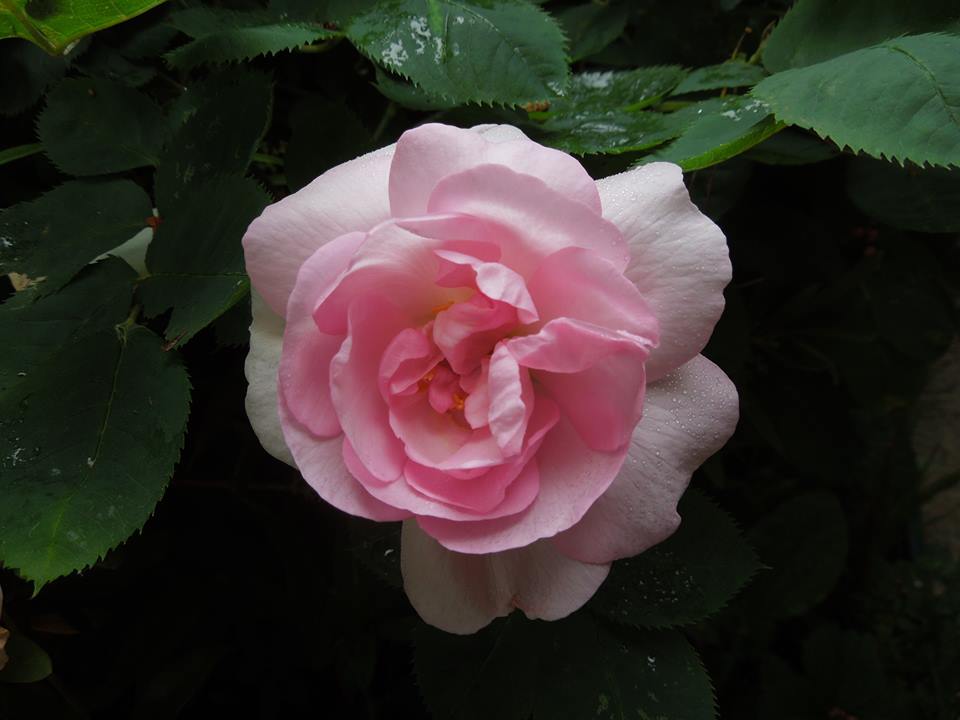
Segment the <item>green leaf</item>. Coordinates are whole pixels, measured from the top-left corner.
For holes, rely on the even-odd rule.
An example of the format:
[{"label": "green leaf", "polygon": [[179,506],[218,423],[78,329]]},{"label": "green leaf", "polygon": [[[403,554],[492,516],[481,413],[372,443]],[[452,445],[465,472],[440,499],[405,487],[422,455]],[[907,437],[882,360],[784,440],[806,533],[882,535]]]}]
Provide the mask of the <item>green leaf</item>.
[{"label": "green leaf", "polygon": [[41,97],[46,88],[61,78],[66,71],[67,63],[63,57],[52,57],[36,46],[26,41],[14,39],[0,42],[0,67],[4,67],[4,72],[0,73],[0,116],[14,116],[33,106]]},{"label": "green leaf", "polygon": [[844,570],[847,553],[847,528],[843,510],[834,494],[821,491],[804,494],[784,503],[765,516],[749,533],[749,539],[757,549],[761,559],[770,569],[759,575],[743,598],[767,615],[776,617],[800,615],[818,604],[831,592]]},{"label": "green leaf", "polygon": [[742,153],[778,132],[783,126],[770,115],[769,109],[763,102],[743,96],[733,96],[722,99],[716,98],[693,105],[673,113],[672,121],[685,126],[678,139],[662,149],[643,158],[640,163],[663,161],[676,163],[685,171],[697,170],[722,162]]},{"label": "green leaf", "polygon": [[170,21],[172,25],[191,37],[192,41],[165,54],[165,59],[174,67],[186,69],[205,63],[220,63],[241,61],[264,55],[275,54],[324,39],[339,36],[339,33],[326,29],[321,24],[304,22],[279,22],[266,13],[258,12],[240,12],[208,7],[195,7],[171,14]]},{"label": "green leaf", "polygon": [[195,93],[190,93],[188,107],[174,119],[175,124],[186,115],[186,119],[173,134],[161,158],[156,181],[156,195],[161,217],[182,198],[189,185],[220,175],[244,174],[269,124],[272,104],[272,88],[270,78],[265,74],[239,67],[224,71],[195,86]]},{"label": "green leaf", "polygon": [[53,55],[65,52],[71,44],[83,37],[136,16],[162,3],[163,0],[58,0],[0,0],[0,38],[17,37],[27,39]]},{"label": "green leaf", "polygon": [[806,128],[856,152],[863,151],[875,157],[936,165],[960,165],[960,87],[956,82],[960,69],[960,37],[937,34],[926,34],[900,38],[803,68],[785,71],[765,79],[754,88],[753,95],[767,103],[780,121]]},{"label": "green leaf", "polygon": [[563,91],[568,79],[563,36],[555,21],[539,8],[523,0],[386,0],[353,18],[346,29],[349,39],[366,55],[389,70],[410,80],[427,91],[457,103],[482,102],[516,105],[553,98]]},{"label": "green leaf", "polygon": [[166,212],[147,254],[147,265],[150,275],[140,284],[139,295],[149,317],[173,309],[164,335],[171,343],[182,344],[230,308],[248,293],[249,281],[244,272],[241,239],[250,222],[259,215],[271,199],[251,178],[223,177],[192,184]]},{"label": "green leaf", "polygon": [[[80,330],[32,352],[47,357],[27,366],[14,354],[5,359],[5,375],[17,370],[15,380],[0,392],[0,487],[4,500],[0,510],[0,562],[40,585],[93,563],[143,525],[163,492],[181,448],[188,409],[189,381],[176,356],[162,351],[159,338],[144,327],[118,324],[120,301],[104,306],[99,296],[105,289],[115,296],[125,291],[128,306],[131,272],[125,269],[126,277],[112,278],[93,273],[67,287],[60,296],[46,297],[25,308],[2,309],[0,331],[5,346],[17,346],[19,336],[30,325],[35,338],[42,338],[50,318],[63,329],[58,308],[45,308],[47,303],[91,309]],[[114,278],[120,285],[116,289],[102,287]],[[119,261],[108,261],[111,275]]]},{"label": "green leaf", "polygon": [[419,111],[432,111],[449,109],[457,104],[438,96],[429,94],[421,88],[397,78],[379,68],[375,68],[376,76],[375,87],[388,99],[406,108]]},{"label": "green leaf", "polygon": [[83,176],[117,172],[147,165],[156,165],[164,139],[165,127],[160,109],[150,98],[134,89],[108,80],[71,78],[61,82],[49,93],[46,106],[38,120],[38,136],[51,160],[65,173]]},{"label": "green leaf", "polygon": [[925,0],[921,2],[904,2],[900,0],[849,0],[842,2],[831,0],[798,0],[771,33],[764,47],[763,63],[771,73],[818,63],[852,51],[905,35],[936,31],[956,32],[960,28],[960,18],[955,0]]},{"label": "green leaf", "polygon": [[680,66],[650,66],[628,71],[594,71],[575,74],[571,79],[568,90],[563,97],[552,103],[550,116],[587,111],[626,110],[638,110],[655,104],[660,100],[684,79],[686,73]]},{"label": "green leaf", "polygon": [[124,262],[115,258],[109,258],[94,265],[86,267],[72,283],[62,290],[38,300],[33,288],[18,292],[0,307],[0,338],[18,349],[16,355],[7,359],[0,366],[0,394],[11,388],[30,372],[32,368],[41,364],[66,344],[76,341],[92,333],[109,330],[128,315],[136,276]]},{"label": "green leaf", "polygon": [[46,651],[30,638],[22,633],[15,627],[10,627],[10,634],[4,650],[8,657],[8,662],[0,672],[0,683],[31,683],[38,682],[48,677],[52,672],[52,662]]},{"label": "green leaf", "polygon": [[943,233],[960,232],[960,170],[949,170],[942,168],[921,168],[911,163],[903,167],[888,162],[861,157],[853,159],[847,169],[847,190],[855,205],[866,214],[892,227],[922,232]]},{"label": "green leaf", "polygon": [[91,46],[74,66],[81,72],[89,77],[100,78],[134,88],[142,87],[157,76],[157,68],[153,65],[140,64],[129,59],[123,54],[123,50],[95,40]]},{"label": "green leaf", "polygon": [[683,131],[683,125],[671,121],[670,115],[647,111],[635,111],[613,110],[602,112],[588,111],[548,119],[539,129],[545,134],[541,139],[544,143],[571,153],[581,155],[600,153],[611,154],[645,150],[658,146],[678,136]]},{"label": "green leaf", "polygon": [[349,22],[355,15],[368,11],[377,4],[377,0],[270,0],[268,4],[268,11],[274,17],[286,20],[324,21],[336,25],[342,26]]},{"label": "green leaf", "polygon": [[730,516],[697,492],[688,490],[679,506],[682,522],[676,533],[665,541],[633,558],[617,561],[608,579],[591,602],[592,609],[615,621],[642,627],[668,627],[698,622],[724,607],[760,568],[755,552],[742,536]]},{"label": "green leaf", "polygon": [[566,619],[548,623],[527,621],[516,616],[497,622],[473,636],[454,636],[423,626],[415,637],[415,666],[419,685],[429,708],[437,719],[555,720],[559,718],[656,718],[666,720],[710,720],[715,717],[711,684],[694,651],[679,633],[668,631],[637,632],[624,629],[618,634],[581,613]]},{"label": "green leaf", "polygon": [[602,50],[619,37],[624,30],[630,13],[630,6],[626,3],[590,3],[565,9],[556,16],[569,40],[569,54],[572,61],[578,61]]},{"label": "green leaf", "polygon": [[152,214],[151,201],[139,186],[125,179],[105,182],[72,181],[58,187],[34,201],[18,204],[0,213],[0,273],[18,272],[36,280],[45,279],[39,287],[43,292],[55,291],[95,258],[121,244],[145,227]]},{"label": "green leaf", "polygon": [[764,78],[767,74],[761,67],[739,60],[733,60],[720,64],[701,68],[691,71],[673,91],[672,95],[676,95],[720,89],[752,86]]},{"label": "green leaf", "polygon": [[607,153],[612,154],[649,149],[676,137],[683,130],[684,124],[675,122],[674,116],[640,110],[656,103],[683,79],[685,71],[677,66],[654,66],[628,71],[587,72],[574,75],[566,96],[554,102],[548,112],[531,113],[532,117],[545,119],[541,127],[545,143],[575,154]]}]

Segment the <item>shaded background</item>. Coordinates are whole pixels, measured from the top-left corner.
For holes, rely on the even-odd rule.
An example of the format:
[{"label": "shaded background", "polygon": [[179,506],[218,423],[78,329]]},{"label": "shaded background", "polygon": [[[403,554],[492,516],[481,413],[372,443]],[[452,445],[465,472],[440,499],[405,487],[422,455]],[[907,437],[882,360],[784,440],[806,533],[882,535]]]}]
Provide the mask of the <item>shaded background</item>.
[{"label": "shaded background", "polygon": [[[825,147],[821,160],[800,165],[771,163],[786,140],[778,135],[746,155],[687,176],[693,198],[728,236],[734,269],[726,311],[705,353],[734,379],[742,398],[742,420],[732,440],[694,476],[693,485],[736,518],[764,565],[745,590],[717,615],[685,629],[711,675],[722,717],[851,720],[960,718],[960,534],[957,292],[959,249],[956,235],[912,232],[926,218],[958,210],[933,193],[912,198],[899,215],[885,196],[911,173]],[[420,625],[399,587],[397,529],[350,519],[322,503],[296,473],[262,452],[243,413],[246,303],[241,303],[190,343],[184,353],[194,392],[186,446],[168,492],[141,532],[89,571],[52,582],[33,598],[29,584],[0,569],[7,613],[52,657],[54,674],[38,684],[0,684],[0,717],[199,718],[221,711],[236,717],[430,717],[419,688],[412,643]],[[485,108],[426,113],[390,105],[372,85],[373,66],[344,42],[326,52],[321,72],[310,54],[288,54],[252,63],[272,69],[276,80],[273,121],[261,150],[288,158],[284,168],[255,161],[253,175],[278,198],[337,163],[396,139],[403,130],[429,119],[462,125],[512,120],[511,112]],[[623,35],[590,60],[589,67],[676,63],[694,67],[723,61],[741,46],[752,52],[764,30],[785,8],[779,2],[636,2]],[[11,113],[0,120],[4,145],[33,142],[35,112],[46,84],[109,52],[138,30],[163,20],[163,7],[85,42],[71,68],[18,41],[0,42],[0,93]],[[34,197],[63,179],[40,155],[0,167],[2,206]],[[595,178],[626,168],[632,156],[585,160]],[[161,95],[166,69],[155,59],[148,82]],[[944,186],[960,187],[955,173],[942,173]]]}]

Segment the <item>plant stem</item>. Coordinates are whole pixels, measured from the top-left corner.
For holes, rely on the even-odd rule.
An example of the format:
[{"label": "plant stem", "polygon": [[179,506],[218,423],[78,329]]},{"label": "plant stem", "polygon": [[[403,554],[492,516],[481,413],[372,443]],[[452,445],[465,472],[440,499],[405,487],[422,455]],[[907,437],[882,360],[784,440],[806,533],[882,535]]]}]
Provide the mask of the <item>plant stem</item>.
[{"label": "plant stem", "polygon": [[10,162],[37,154],[43,151],[43,145],[40,143],[31,143],[8,148],[0,151],[0,166]]}]

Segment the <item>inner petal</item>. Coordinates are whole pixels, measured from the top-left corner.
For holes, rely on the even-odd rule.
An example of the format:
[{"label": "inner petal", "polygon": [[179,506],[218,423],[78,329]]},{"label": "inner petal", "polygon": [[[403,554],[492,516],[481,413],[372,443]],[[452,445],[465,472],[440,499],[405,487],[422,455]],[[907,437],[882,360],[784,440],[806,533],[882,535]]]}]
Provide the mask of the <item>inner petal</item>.
[{"label": "inner petal", "polygon": [[442,470],[455,470],[493,467],[502,463],[506,458],[487,427],[472,429],[460,412],[439,413],[429,400],[429,392],[421,392],[407,397],[394,396],[390,401],[390,424],[395,434],[403,443],[408,458],[422,465]]},{"label": "inner petal", "polygon": [[385,351],[381,359],[379,370],[379,382],[381,394],[384,400],[389,402],[390,397],[394,395],[408,395],[419,391],[421,380],[432,371],[443,358],[442,354],[430,337],[431,323],[422,328],[406,328],[396,335]]},{"label": "inner petal", "polygon": [[515,329],[518,324],[517,310],[505,303],[492,300],[481,294],[477,294],[465,302],[456,303],[438,313],[433,326],[433,340],[443,353],[453,371],[462,375],[468,374],[477,369],[483,358],[489,356],[495,344]]}]

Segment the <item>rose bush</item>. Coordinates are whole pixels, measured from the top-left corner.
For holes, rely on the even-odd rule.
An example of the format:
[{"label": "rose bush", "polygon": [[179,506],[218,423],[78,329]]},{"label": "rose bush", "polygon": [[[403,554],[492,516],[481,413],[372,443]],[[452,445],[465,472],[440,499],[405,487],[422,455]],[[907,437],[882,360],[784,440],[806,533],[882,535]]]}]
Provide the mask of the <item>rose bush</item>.
[{"label": "rose bush", "polygon": [[268,207],[249,227],[242,244],[254,291],[246,405],[251,423],[267,451],[296,467],[321,497],[344,512],[379,521],[402,521],[402,569],[407,596],[424,621],[451,632],[470,633],[518,607],[531,618],[558,619],[582,606],[605,580],[612,560],[637,554],[668,537],[680,523],[675,507],[694,470],[729,438],[738,418],[736,391],[721,370],[699,355],[723,309],[723,291],[731,272],[724,234],[690,202],[679,167],[659,162],[595,182],[572,156],[535,144],[511,126],[486,126],[465,130],[432,123],[404,133],[397,143],[334,168],[300,191]]}]

